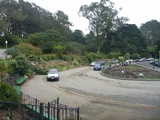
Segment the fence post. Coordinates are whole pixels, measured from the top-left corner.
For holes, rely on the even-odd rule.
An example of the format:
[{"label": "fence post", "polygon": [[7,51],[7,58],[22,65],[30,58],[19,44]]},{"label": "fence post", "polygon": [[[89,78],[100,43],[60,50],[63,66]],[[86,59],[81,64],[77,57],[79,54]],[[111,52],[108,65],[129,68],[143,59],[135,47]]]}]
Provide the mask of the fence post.
[{"label": "fence post", "polygon": [[35,100],[35,109],[37,112],[37,97]]},{"label": "fence post", "polygon": [[57,120],[59,120],[59,97],[57,97]]},{"label": "fence post", "polygon": [[48,119],[50,119],[50,103],[48,101]]},{"label": "fence post", "polygon": [[43,103],[40,103],[40,120],[43,120]]},{"label": "fence post", "polygon": [[79,108],[77,108],[77,120],[80,120],[79,115]]},{"label": "fence post", "polygon": [[20,102],[22,105],[23,101],[22,100],[24,99],[22,98],[23,96],[21,91],[20,93]]}]

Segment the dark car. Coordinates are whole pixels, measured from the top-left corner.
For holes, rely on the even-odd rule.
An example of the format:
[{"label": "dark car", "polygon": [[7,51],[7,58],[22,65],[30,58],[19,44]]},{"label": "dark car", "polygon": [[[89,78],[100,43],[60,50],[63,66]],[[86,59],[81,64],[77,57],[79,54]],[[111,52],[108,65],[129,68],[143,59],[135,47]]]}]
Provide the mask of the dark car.
[{"label": "dark car", "polygon": [[155,64],[154,65],[158,67],[160,67],[160,62],[155,62]]},{"label": "dark car", "polygon": [[59,74],[57,70],[58,69],[50,69],[47,76],[46,77],[47,81],[52,80],[60,81],[59,80]]},{"label": "dark car", "polygon": [[102,65],[100,64],[102,63],[98,62],[94,64],[96,65],[93,66],[93,70],[101,70]]}]

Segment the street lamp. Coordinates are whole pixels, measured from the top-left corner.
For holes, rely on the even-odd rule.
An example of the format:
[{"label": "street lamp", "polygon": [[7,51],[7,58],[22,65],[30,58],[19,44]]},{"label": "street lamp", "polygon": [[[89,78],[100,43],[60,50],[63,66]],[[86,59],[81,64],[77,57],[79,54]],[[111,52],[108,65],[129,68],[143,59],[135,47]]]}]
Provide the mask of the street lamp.
[{"label": "street lamp", "polygon": [[8,41],[7,40],[5,41],[6,47],[6,60],[7,58],[7,47]]}]

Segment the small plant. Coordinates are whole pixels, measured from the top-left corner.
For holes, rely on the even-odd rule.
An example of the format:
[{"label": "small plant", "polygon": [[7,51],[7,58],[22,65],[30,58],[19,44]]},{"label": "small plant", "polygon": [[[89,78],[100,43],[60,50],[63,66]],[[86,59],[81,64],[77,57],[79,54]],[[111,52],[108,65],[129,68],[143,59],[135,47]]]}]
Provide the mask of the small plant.
[{"label": "small plant", "polygon": [[[0,100],[4,102],[12,102],[19,103],[20,101],[18,93],[11,87],[7,84],[8,83],[3,82],[1,83],[0,84]],[[4,104],[0,107],[7,110],[7,108],[8,110],[10,106]],[[11,107],[14,108],[18,107],[18,103],[16,106],[16,104]]]}]

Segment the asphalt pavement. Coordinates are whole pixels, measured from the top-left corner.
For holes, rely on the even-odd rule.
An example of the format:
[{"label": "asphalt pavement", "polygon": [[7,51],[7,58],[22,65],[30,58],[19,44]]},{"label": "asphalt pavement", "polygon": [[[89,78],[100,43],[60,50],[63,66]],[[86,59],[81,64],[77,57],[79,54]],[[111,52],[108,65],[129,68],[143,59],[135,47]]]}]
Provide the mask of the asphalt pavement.
[{"label": "asphalt pavement", "polygon": [[7,49],[0,49],[0,58],[5,59],[6,53],[5,55],[5,50]]}]

